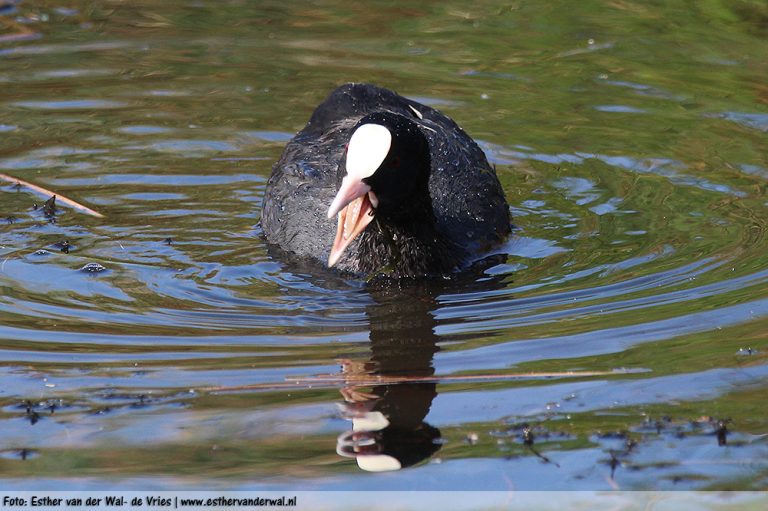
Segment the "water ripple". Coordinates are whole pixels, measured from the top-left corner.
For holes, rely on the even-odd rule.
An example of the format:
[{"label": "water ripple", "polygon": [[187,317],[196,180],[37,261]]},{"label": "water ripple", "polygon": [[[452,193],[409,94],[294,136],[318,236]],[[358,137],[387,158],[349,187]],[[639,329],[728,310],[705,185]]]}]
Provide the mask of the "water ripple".
[{"label": "water ripple", "polygon": [[56,100],[34,101],[17,101],[10,104],[14,106],[31,109],[48,110],[90,110],[124,108],[129,105],[124,102],[114,100],[94,99],[73,99],[71,100]]},{"label": "water ripple", "polygon": [[[765,396],[768,315],[765,134],[768,122],[761,100],[766,42],[751,34],[756,22],[740,11],[703,5],[698,13],[660,3],[651,10],[636,2],[467,10],[451,4],[434,10],[406,4],[375,10],[284,3],[266,13],[259,2],[207,7],[160,2],[106,9],[75,0],[63,7],[17,2],[1,52],[3,103],[1,171],[98,209],[105,217],[39,208],[40,196],[7,182],[0,191],[0,487],[104,488],[118,480],[128,488],[197,487],[201,481],[225,488],[294,483],[321,489],[441,487],[610,489],[759,487],[767,472],[763,434],[767,423],[759,413]],[[447,279],[418,282],[364,282],[281,252],[266,243],[258,220],[271,165],[333,85],[363,68],[367,79],[393,87],[449,114],[481,143],[509,199],[514,234],[474,266]],[[367,411],[384,415],[392,427],[370,436],[374,443],[392,431],[413,456],[410,467],[387,474],[362,474],[355,460],[337,455],[338,439],[359,433]],[[727,418],[727,445],[718,445],[714,428]],[[337,28],[389,26],[373,39],[367,31]],[[411,448],[425,437],[429,455]],[[524,423],[534,437],[526,444]]]}]

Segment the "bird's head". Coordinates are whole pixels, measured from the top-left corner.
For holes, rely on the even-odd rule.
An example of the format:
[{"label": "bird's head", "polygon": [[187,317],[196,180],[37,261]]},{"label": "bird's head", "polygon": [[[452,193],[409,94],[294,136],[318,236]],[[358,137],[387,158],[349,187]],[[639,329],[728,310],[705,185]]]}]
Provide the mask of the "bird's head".
[{"label": "bird's head", "polygon": [[336,263],[353,240],[365,230],[375,217],[384,222],[394,222],[413,221],[410,217],[419,210],[415,206],[429,199],[428,184],[430,169],[430,153],[428,141],[420,127],[411,119],[405,116],[382,110],[363,117],[354,127],[339,168],[339,174],[342,178],[339,189],[328,211],[328,218],[337,217],[337,231],[328,262],[330,268]]}]

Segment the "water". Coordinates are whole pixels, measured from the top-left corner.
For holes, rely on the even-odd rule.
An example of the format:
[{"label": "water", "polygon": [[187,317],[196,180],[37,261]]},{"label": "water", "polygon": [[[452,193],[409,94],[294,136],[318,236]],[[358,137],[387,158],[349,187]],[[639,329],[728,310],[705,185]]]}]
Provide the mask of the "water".
[{"label": "water", "polygon": [[[0,12],[0,172],[54,190],[106,215],[99,219],[60,205],[53,223],[32,206],[47,199],[3,182],[0,192],[0,376],[0,487],[18,489],[276,488],[329,489],[761,489],[768,483],[768,418],[765,413],[768,296],[766,224],[768,165],[768,79],[765,6],[755,3],[548,2],[354,5],[342,4],[152,2],[108,3],[25,2]],[[334,86],[350,80],[382,84],[445,111],[475,137],[495,164],[512,210],[516,231],[495,260],[453,280],[400,287],[373,287],[271,252],[261,237],[258,221],[265,181],[283,146]],[[389,457],[354,456],[383,450]]]}]

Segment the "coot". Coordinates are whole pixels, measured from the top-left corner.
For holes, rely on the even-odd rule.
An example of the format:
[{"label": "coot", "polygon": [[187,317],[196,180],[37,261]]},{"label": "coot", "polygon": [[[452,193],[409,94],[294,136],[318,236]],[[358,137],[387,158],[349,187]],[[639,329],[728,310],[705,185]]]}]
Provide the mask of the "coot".
[{"label": "coot", "polygon": [[364,277],[383,275],[394,278],[411,278],[446,275],[464,267],[505,239],[510,231],[509,209],[497,176],[480,148],[454,121],[436,110],[383,88],[368,84],[345,84],[336,89],[315,110],[306,126],[288,143],[273,170],[265,191],[261,222],[266,239],[286,251],[323,262],[340,270]]}]

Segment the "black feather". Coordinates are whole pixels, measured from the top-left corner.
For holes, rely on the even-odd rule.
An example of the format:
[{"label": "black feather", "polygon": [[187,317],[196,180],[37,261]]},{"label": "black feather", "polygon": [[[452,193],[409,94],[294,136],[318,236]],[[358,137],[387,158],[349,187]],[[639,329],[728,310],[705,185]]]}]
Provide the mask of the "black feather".
[{"label": "black feather", "polygon": [[[454,121],[432,108],[370,84],[346,84],[334,90],[312,115],[307,125],[288,143],[267,184],[261,220],[266,239],[284,250],[326,263],[336,232],[336,219],[327,219],[326,214],[344,174],[344,152],[353,130],[364,117],[372,114],[383,123],[392,122],[417,129],[426,140],[428,153],[422,170],[406,168],[401,171],[411,172],[414,192],[409,195],[410,199],[385,203],[403,184],[402,176],[390,180],[374,175],[375,186],[385,191],[376,194],[383,200],[372,223],[347,249],[336,266],[340,270],[366,276],[383,273],[396,278],[444,275],[463,267],[504,240],[510,232],[509,209],[497,177],[481,149]],[[423,170],[426,187],[419,186],[419,173]],[[400,167],[400,161],[392,159],[392,167]]]}]

